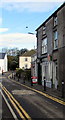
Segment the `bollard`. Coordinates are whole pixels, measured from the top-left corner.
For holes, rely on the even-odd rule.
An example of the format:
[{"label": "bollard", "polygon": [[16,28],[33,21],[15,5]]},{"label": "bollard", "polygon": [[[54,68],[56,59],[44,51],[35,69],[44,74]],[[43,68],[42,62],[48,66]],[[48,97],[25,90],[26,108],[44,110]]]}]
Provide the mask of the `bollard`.
[{"label": "bollard", "polygon": [[62,98],[64,98],[64,81],[62,81]]},{"label": "bollard", "polygon": [[14,81],[15,79],[15,73],[14,75]]},{"label": "bollard", "polygon": [[23,82],[25,85],[25,79],[26,79],[24,74]]},{"label": "bollard", "polygon": [[18,75],[18,82],[19,80],[19,73]]},{"label": "bollard", "polygon": [[46,91],[46,80],[44,76],[44,91]]},{"label": "bollard", "polygon": [[33,86],[32,80],[32,76],[31,79],[31,86]]}]

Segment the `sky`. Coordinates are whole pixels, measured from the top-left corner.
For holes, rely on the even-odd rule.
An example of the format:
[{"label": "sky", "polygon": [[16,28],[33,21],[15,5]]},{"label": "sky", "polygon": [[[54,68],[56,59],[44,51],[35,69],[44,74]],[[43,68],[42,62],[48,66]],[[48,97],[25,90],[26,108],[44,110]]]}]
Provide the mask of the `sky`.
[{"label": "sky", "polygon": [[[36,32],[35,30],[50,16],[62,3],[63,5],[64,0],[0,0],[1,1],[0,4],[0,51],[3,48],[9,48],[7,49],[15,48],[17,47],[18,49],[27,48],[29,50],[34,49],[34,45],[36,49],[36,43],[37,39],[36,36]],[[28,34],[29,32],[35,34]]]}]

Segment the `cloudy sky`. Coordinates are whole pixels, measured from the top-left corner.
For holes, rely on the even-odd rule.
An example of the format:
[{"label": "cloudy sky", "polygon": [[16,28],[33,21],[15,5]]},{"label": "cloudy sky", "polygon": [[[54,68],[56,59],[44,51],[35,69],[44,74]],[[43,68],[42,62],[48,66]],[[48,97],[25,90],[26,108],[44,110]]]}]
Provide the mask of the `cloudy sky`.
[{"label": "cloudy sky", "polygon": [[[65,1],[63,0],[0,0],[1,1],[0,4],[0,49],[2,49],[4,47],[11,48],[18,47],[20,49],[25,48],[30,49],[34,48],[35,45],[36,47],[36,40],[35,31],[39,25],[43,23],[59,6]],[[34,35],[30,34],[27,33],[29,32],[34,33]]]}]

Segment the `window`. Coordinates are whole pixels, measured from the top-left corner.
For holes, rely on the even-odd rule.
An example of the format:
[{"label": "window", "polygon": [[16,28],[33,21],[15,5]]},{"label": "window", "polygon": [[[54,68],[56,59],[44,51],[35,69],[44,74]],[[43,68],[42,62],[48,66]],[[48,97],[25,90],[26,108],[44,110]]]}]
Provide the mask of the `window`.
[{"label": "window", "polygon": [[54,33],[54,49],[57,49],[58,47],[58,34],[56,30]]},{"label": "window", "polygon": [[26,63],[25,65],[25,69],[27,69],[28,65]]},{"label": "window", "polygon": [[42,41],[42,54],[47,53],[47,38],[44,38]]},{"label": "window", "polygon": [[57,24],[57,16],[55,16],[54,19],[54,26],[58,25]]},{"label": "window", "polygon": [[29,59],[25,58],[25,62],[26,61]]},{"label": "window", "polygon": [[47,27],[43,26],[43,35],[46,34],[46,28]]}]

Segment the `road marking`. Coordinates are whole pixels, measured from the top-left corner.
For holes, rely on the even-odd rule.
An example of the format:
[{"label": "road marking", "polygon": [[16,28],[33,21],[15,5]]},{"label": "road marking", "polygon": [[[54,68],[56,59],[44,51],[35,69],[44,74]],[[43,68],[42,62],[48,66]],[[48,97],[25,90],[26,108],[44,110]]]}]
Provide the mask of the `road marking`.
[{"label": "road marking", "polygon": [[15,120],[19,120],[18,119],[12,108],[8,102],[2,91],[3,90],[0,90],[1,94],[5,101],[5,102],[7,105],[12,115]]},{"label": "road marking", "polygon": [[20,85],[32,90],[46,97],[50,99],[63,105],[65,105],[65,101],[60,100],[57,98],[51,96],[47,94],[42,92],[35,89],[22,84],[16,81],[12,80],[10,80]]},{"label": "road marking", "polygon": [[1,76],[0,79],[5,78],[7,77]]},{"label": "road marking", "polygon": [[4,88],[5,87],[2,88],[5,93],[8,97],[14,107],[22,119],[27,120],[25,118],[18,108],[14,102],[8,94]]},{"label": "road marking", "polygon": [[[18,102],[12,95],[2,84],[0,84],[1,87],[7,95],[10,100],[19,114],[21,118],[23,118],[25,120],[25,118],[23,118],[25,116],[27,119],[31,120],[31,118]],[[18,105],[19,109],[17,108],[16,104]],[[20,112],[20,110],[22,111],[22,113]],[[22,115],[23,112],[24,116]],[[15,104],[15,103],[17,103]],[[21,109],[19,110],[19,109]]]},{"label": "road marking", "polygon": [[29,90],[14,90],[13,89],[12,94],[19,95],[34,95],[37,94],[33,91]]}]

